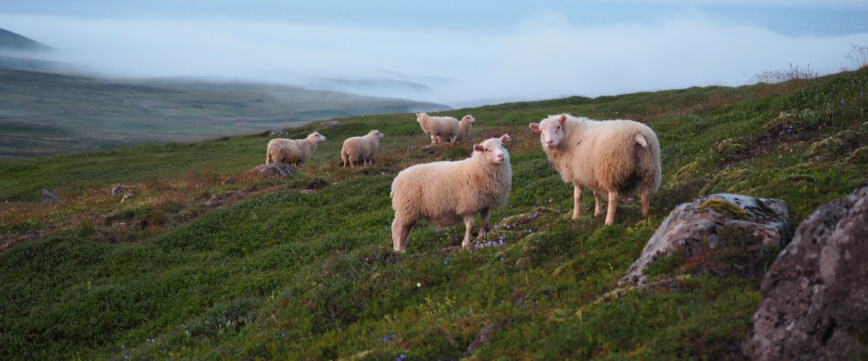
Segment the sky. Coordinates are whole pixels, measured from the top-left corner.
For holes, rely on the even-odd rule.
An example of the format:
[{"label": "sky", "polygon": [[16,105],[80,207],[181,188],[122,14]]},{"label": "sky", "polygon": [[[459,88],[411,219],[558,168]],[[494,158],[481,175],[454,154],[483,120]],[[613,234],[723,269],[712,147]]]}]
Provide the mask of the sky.
[{"label": "sky", "polygon": [[187,77],[276,83],[442,103],[455,107],[514,101],[546,99],[576,95],[597,96],[713,85],[736,86],[750,83],[756,74],[798,66],[826,75],[854,65],[846,58],[855,45],[868,45],[868,1],[746,0],[644,0],[622,1],[565,0],[437,1],[428,2],[376,0],[358,1],[166,0],[0,0],[0,27],[57,48],[51,59],[78,64],[91,72],[108,77]]}]

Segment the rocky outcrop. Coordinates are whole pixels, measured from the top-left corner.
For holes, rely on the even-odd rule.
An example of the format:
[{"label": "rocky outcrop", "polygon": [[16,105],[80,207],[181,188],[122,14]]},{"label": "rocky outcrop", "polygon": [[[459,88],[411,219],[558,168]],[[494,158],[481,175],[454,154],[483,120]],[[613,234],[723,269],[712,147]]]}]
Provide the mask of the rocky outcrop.
[{"label": "rocky outcrop", "polygon": [[761,285],[761,300],[752,320],[752,328],[742,349],[751,360],[868,360],[868,348],[865,343],[868,338],[868,183],[846,197],[838,199],[820,207],[799,225],[792,243],[784,249],[772,265]]},{"label": "rocky outcrop", "polygon": [[297,170],[286,164],[280,163],[274,163],[270,164],[262,164],[252,169],[247,172],[261,177],[282,177],[287,176],[293,174],[297,172]]},{"label": "rocky outcrop", "polygon": [[677,206],[663,222],[648,242],[639,258],[619,281],[619,285],[643,285],[647,278],[644,272],[648,265],[676,250],[686,259],[697,257],[707,247],[713,250],[719,249],[725,245],[722,241],[726,235],[737,234],[741,242],[752,242],[763,246],[760,250],[770,246],[783,247],[791,238],[791,228],[789,214],[786,203],[782,200],[767,199],[731,194],[716,194]]}]

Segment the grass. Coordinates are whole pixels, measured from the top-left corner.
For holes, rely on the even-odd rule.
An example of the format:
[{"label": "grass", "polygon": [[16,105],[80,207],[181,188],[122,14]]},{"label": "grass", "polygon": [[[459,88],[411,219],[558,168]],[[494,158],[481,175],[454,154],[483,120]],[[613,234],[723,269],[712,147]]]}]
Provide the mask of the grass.
[{"label": "grass", "polygon": [[[865,146],[868,70],[833,75],[785,87],[759,86],[695,88],[590,99],[581,97],[480,107],[439,113],[460,117],[470,112],[477,120],[471,133],[477,140],[509,133],[514,179],[508,205],[491,215],[497,226],[472,250],[459,249],[463,225],[437,230],[422,224],[410,236],[407,254],[392,253],[389,226],[392,217],[390,183],[398,171],[416,163],[467,157],[471,143],[429,148],[411,113],[343,118],[338,126],[320,130],[328,138],[299,173],[283,179],[257,179],[244,172],[262,162],[267,136],[238,136],[201,142],[138,146],[98,152],[0,162],[0,234],[4,248],[0,256],[0,358],[11,360],[48,359],[227,359],[374,360],[399,358],[444,360],[601,359],[744,359],[738,348],[759,298],[756,274],[718,272],[748,262],[766,268],[770,258],[752,259],[737,249],[692,259],[669,257],[651,267],[648,288],[621,289],[615,286],[665,216],[677,205],[703,195],[726,192],[787,200],[796,225],[819,205],[846,194],[865,181],[868,165],[860,158]],[[560,112],[599,118],[633,118],[648,123],[661,139],[664,185],[652,198],[650,217],[642,217],[636,200],[621,201],[614,226],[604,226],[601,218],[570,219],[573,190],[552,170],[527,124]],[[338,166],[341,140],[373,129],[385,133],[375,167],[350,169]],[[65,201],[42,207],[38,195],[46,187]],[[108,191],[117,184],[130,188],[134,196],[125,202]],[[314,125],[289,129],[291,139],[305,136]],[[484,328],[493,339],[468,350]],[[744,236],[733,232],[725,237],[732,244],[745,244]],[[321,190],[307,191],[319,178],[330,184]],[[594,199],[587,194],[583,206],[590,208]]]}]

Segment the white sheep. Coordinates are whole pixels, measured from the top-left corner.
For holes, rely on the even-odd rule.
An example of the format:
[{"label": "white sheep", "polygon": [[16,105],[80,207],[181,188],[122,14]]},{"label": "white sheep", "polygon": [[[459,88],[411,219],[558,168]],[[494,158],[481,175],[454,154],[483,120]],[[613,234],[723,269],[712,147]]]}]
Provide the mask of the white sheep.
[{"label": "white sheep", "polygon": [[[463,117],[459,122],[459,130],[457,138],[456,136],[456,141],[468,139],[470,131],[472,124],[475,120],[473,116],[468,114]],[[445,142],[445,139],[441,137],[437,137],[436,142]]]},{"label": "white sheep", "polygon": [[373,165],[373,156],[378,151],[380,140],[384,135],[377,130],[372,130],[367,135],[348,138],[344,141],[341,152],[341,157],[345,167],[352,166],[357,162],[361,162],[365,165]]},{"label": "white sheep", "polygon": [[297,167],[301,167],[307,161],[311,158],[313,153],[316,149],[318,143],[326,141],[326,137],[317,132],[313,132],[304,139],[293,139],[277,138],[270,140],[267,146],[267,153],[266,164],[278,163],[293,164]]},{"label": "white sheep", "polygon": [[643,216],[647,216],[650,194],[660,188],[661,179],[660,146],[655,133],[644,124],[628,120],[596,121],[586,118],[579,118],[566,114],[548,116],[539,123],[531,123],[530,128],[539,133],[542,147],[554,167],[560,174],[563,180],[574,185],[574,210],[572,218],[578,219],[580,215],[582,187],[590,188],[594,192],[595,202],[595,216],[601,216],[600,194],[608,195],[608,206],[605,225],[613,224],[619,194],[627,193],[639,188],[641,199]]},{"label": "white sheep", "polygon": [[420,125],[423,131],[431,136],[432,144],[436,144],[447,139],[452,143],[456,141],[459,134],[459,123],[457,119],[453,117],[430,116],[425,113],[417,113],[417,121]]},{"label": "white sheep", "polygon": [[468,247],[472,238],[475,214],[480,213],[482,223],[477,237],[482,237],[488,228],[490,212],[505,205],[511,189],[512,175],[508,152],[502,145],[509,140],[509,135],[505,134],[499,138],[492,138],[474,146],[471,157],[460,161],[444,161],[414,165],[400,172],[392,183],[391,196],[395,217],[392,224],[392,237],[395,251],[404,251],[410,232],[420,219],[427,219],[430,224],[438,228],[449,226],[464,220],[466,232],[461,246]]}]

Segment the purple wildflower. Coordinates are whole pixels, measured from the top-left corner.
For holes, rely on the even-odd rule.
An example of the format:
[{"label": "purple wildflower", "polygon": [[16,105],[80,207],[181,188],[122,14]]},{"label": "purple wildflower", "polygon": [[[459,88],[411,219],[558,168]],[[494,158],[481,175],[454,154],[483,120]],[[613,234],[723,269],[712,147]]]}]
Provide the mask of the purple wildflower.
[{"label": "purple wildflower", "polygon": [[399,358],[401,360],[405,359],[406,357],[406,355],[405,354],[401,354]]},{"label": "purple wildflower", "polygon": [[537,213],[534,213],[532,216],[532,218],[536,218],[537,217]]},{"label": "purple wildflower", "polygon": [[500,260],[502,261],[505,259],[502,257],[500,257]]},{"label": "purple wildflower", "polygon": [[383,341],[386,342],[388,341],[388,336],[384,336]]},{"label": "purple wildflower", "polygon": [[843,98],[842,97],[841,104],[845,104],[845,99]]},{"label": "purple wildflower", "polygon": [[392,338],[390,339],[393,339],[397,336],[394,334],[393,333],[390,337]]},{"label": "purple wildflower", "polygon": [[444,264],[448,264],[448,260],[446,260],[445,259]]},{"label": "purple wildflower", "polygon": [[125,345],[122,345],[122,349],[125,349]]}]

